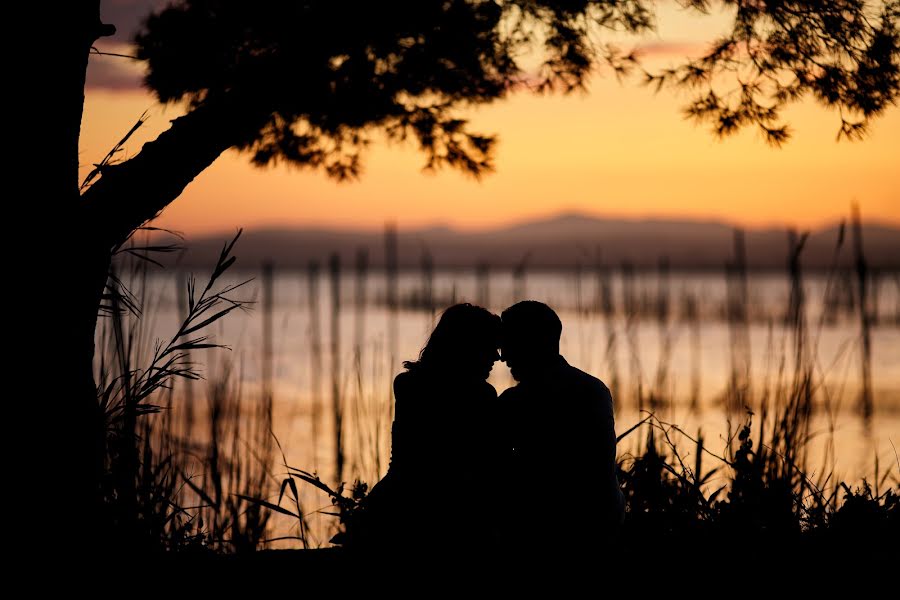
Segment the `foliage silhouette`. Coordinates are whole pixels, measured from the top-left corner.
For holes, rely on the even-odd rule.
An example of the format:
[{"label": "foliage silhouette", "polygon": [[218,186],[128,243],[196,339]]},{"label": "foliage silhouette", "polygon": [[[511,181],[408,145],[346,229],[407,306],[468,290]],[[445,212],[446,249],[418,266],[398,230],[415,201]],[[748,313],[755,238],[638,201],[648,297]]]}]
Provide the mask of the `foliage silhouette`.
[{"label": "foliage silhouette", "polygon": [[[230,243],[226,243],[205,285],[199,289],[193,276],[187,282],[187,310],[175,333],[166,341],[149,341],[142,323],[143,309],[148,300],[146,287],[147,269],[154,261],[146,253],[172,250],[129,244],[119,253],[127,260],[118,265],[129,270],[129,280],[144,281],[137,295],[112,271],[106,296],[98,370],[97,403],[103,426],[95,433],[102,457],[99,498],[102,507],[95,534],[110,544],[112,549],[125,548],[143,552],[165,549],[182,549],[199,547],[214,539],[216,544],[224,543],[226,531],[234,547],[255,547],[265,528],[268,513],[259,513],[257,505],[236,506],[231,496],[222,499],[222,480],[227,478],[229,486],[239,485],[254,475],[220,465],[217,434],[237,422],[216,415],[231,404],[218,397],[235,395],[233,390],[213,390],[210,421],[212,432],[211,448],[202,480],[210,491],[206,493],[185,473],[169,409],[174,382],[181,380],[196,381],[204,378],[191,353],[206,349],[227,348],[203,332],[235,310],[245,310],[249,302],[232,297],[247,281],[227,285],[219,281],[235,261],[232,251],[241,231]],[[193,490],[205,505],[188,510],[181,501],[184,485]],[[247,487],[248,493],[259,493],[263,481]],[[160,420],[151,425],[150,418],[158,412]],[[228,431],[228,436],[237,439],[237,432]],[[268,440],[268,426],[263,430]]]}]

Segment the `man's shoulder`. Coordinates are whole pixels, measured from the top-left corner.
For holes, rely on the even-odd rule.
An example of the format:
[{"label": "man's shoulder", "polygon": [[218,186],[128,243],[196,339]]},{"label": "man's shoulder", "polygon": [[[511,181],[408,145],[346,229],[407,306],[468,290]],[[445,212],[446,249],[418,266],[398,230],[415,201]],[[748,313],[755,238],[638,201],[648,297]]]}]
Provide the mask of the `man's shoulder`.
[{"label": "man's shoulder", "polygon": [[581,386],[592,390],[598,393],[609,394],[609,389],[601,379],[567,363],[565,371],[567,378]]},{"label": "man's shoulder", "polygon": [[516,385],[508,388],[499,394],[499,400],[505,402],[514,399],[518,397],[522,394],[521,383]]},{"label": "man's shoulder", "polygon": [[577,389],[593,396],[609,397],[611,400],[611,392],[604,382],[597,377],[566,363],[566,367],[564,370],[566,377]]}]

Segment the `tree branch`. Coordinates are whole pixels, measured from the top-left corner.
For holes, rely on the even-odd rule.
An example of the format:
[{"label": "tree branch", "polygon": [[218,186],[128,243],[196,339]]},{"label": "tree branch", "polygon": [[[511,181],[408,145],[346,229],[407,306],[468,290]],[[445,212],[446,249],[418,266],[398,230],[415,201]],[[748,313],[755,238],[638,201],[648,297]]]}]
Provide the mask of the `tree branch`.
[{"label": "tree branch", "polygon": [[221,95],[217,100],[209,101],[172,121],[172,126],[155,140],[145,144],[139,154],[127,161],[102,167],[101,178],[82,194],[81,213],[82,223],[97,235],[103,236],[102,243],[106,246],[113,247],[120,243],[135,229],[156,216],[170,203],[177,198],[191,181],[214,162],[223,152],[247,138],[248,134],[259,130],[269,115]]}]

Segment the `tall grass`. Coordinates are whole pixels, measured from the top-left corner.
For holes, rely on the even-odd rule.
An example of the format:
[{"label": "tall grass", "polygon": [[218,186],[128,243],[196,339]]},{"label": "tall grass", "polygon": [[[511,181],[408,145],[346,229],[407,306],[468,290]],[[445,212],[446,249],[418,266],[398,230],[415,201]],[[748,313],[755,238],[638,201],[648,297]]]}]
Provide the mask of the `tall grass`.
[{"label": "tall grass", "polygon": [[[175,331],[165,340],[150,340],[147,319],[158,299],[148,284],[151,246],[128,245],[125,260],[114,260],[98,334],[97,382],[99,407],[104,417],[102,431],[98,431],[106,462],[100,491],[105,529],[98,533],[113,547],[122,546],[145,551],[193,548],[240,551],[257,548],[264,537],[271,511],[245,499],[264,494],[271,463],[272,386],[247,413],[240,386],[241,376],[232,376],[233,361],[224,361],[209,382],[207,415],[207,443],[196,443],[194,411],[174,411],[173,389],[177,380],[192,382],[204,377],[194,357],[207,350],[228,348],[211,337],[209,329],[233,312],[246,309],[249,302],[233,297],[248,281],[233,284],[223,283],[223,277],[236,259],[231,254],[240,233],[223,250],[203,288],[190,276],[184,286],[186,309]],[[177,423],[174,414],[186,415],[186,423]]]},{"label": "tall grass", "polygon": [[[341,370],[340,317],[343,309],[339,260],[332,259],[327,274],[330,308],[329,341],[335,477],[327,483],[319,479],[316,451],[320,435],[323,366],[319,266],[311,264],[307,274],[313,449],[304,465],[290,465],[281,452],[286,475],[274,477],[273,464],[279,447],[273,436],[273,277],[271,267],[263,271],[263,384],[261,394],[248,393],[240,361],[221,359],[211,361],[205,402],[179,411],[175,380],[198,381],[202,375],[194,361],[221,345],[202,333],[245,303],[229,296],[239,287],[220,283],[231,264],[234,241],[226,246],[203,291],[192,278],[179,287],[185,302],[180,325],[170,340],[156,344],[149,336],[154,299],[146,279],[151,263],[137,258],[112,274],[98,349],[101,406],[107,416],[103,439],[108,459],[103,495],[109,517],[107,534],[134,546],[171,549],[203,548],[223,552],[247,552],[266,546],[287,521],[292,535],[278,537],[308,547],[326,543],[310,526],[310,515],[333,512],[333,525],[350,523],[368,488],[361,482],[348,487],[344,482],[364,475],[373,484],[387,463],[380,451],[391,422],[392,395],[368,391],[363,381],[392,379],[384,370],[384,357],[396,354],[400,302],[395,229],[386,234],[388,337],[376,350],[372,365],[364,364],[362,351],[368,268],[361,252],[356,264],[352,369]],[[779,328],[770,322],[766,376],[750,385],[749,324],[752,317],[743,236],[735,233],[735,256],[728,268],[726,313],[731,337],[731,377],[724,396],[731,415],[724,447],[714,449],[700,431],[693,436],[667,420],[663,411],[674,404],[669,365],[675,320],[667,265],[660,263],[655,296],[641,296],[632,267],[623,264],[621,305],[634,405],[648,411],[640,424],[621,435],[622,448],[637,440],[619,461],[619,476],[629,504],[625,529],[636,536],[744,534],[793,536],[864,528],[876,537],[897,529],[899,481],[896,468],[876,464],[876,478],[856,489],[835,480],[833,450],[815,470],[808,456],[814,400],[822,395],[829,410],[828,374],[816,362],[819,333],[828,316],[824,310],[815,331],[809,329],[801,258],[805,237],[793,233],[789,238],[790,257],[785,270],[791,294]],[[614,392],[619,388],[615,299],[611,270],[598,262],[596,310],[604,319],[606,338],[601,345]],[[637,326],[647,315],[655,319],[662,347],[650,395],[644,392]],[[683,294],[680,322],[691,331],[694,379],[691,385],[692,405],[699,403],[699,335],[702,309],[696,296]],[[332,509],[305,511],[302,485],[331,499]],[[841,235],[826,289],[826,300],[844,280],[839,265]],[[422,258],[422,299],[433,295],[433,264]],[[476,274],[476,293],[487,298],[490,279],[481,268]],[[869,305],[863,283],[857,283],[855,309]],[[513,295],[524,293],[524,268],[513,279]],[[354,380],[356,393],[344,394],[345,382]],[[355,440],[354,452],[345,455],[348,440]],[[579,288],[576,309],[585,313]],[[127,290],[125,280],[133,282],[137,293]],[[872,324],[860,316],[863,331]]]},{"label": "tall grass", "polygon": [[206,443],[185,458],[181,477],[190,492],[183,495],[184,501],[198,500],[192,511],[203,534],[206,545],[219,551],[254,551],[266,537],[271,511],[250,499],[267,496],[273,483],[271,472],[274,455],[274,441],[271,435],[272,423],[272,395],[264,391],[261,396],[248,399],[242,385],[242,375],[234,373],[234,362],[224,358],[211,376],[207,392]]},{"label": "tall grass", "polygon": [[[835,478],[833,442],[816,477],[809,461],[810,423],[814,398],[818,392],[825,396],[825,408],[830,408],[826,372],[816,372],[818,334],[811,339],[806,318],[806,298],[800,258],[807,237],[788,232],[789,258],[786,270],[791,288],[784,324],[786,339],[779,352],[771,324],[767,355],[774,360],[760,386],[748,386],[749,366],[746,362],[747,285],[742,266],[743,238],[736,233],[736,259],[729,267],[728,319],[732,345],[732,376],[726,397],[732,408],[739,399],[747,413],[742,423],[730,429],[721,454],[712,453],[700,432],[694,436],[652,414],[622,436],[645,434],[634,455],[626,455],[619,461],[619,477],[629,505],[625,526],[627,533],[641,539],[674,536],[690,538],[732,540],[797,538],[801,536],[853,538],[872,544],[889,544],[900,531],[900,476],[900,460],[887,471],[880,471],[877,458],[874,481],[865,481],[855,489]],[[844,235],[839,235],[826,294],[836,271]],[[824,312],[818,326],[819,332],[826,317]]]}]

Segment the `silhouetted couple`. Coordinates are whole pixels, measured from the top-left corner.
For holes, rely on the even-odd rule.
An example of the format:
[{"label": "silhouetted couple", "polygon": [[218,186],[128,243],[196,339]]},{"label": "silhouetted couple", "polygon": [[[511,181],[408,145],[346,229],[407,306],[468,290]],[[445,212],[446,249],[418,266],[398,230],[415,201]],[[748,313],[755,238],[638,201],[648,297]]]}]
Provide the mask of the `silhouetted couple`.
[{"label": "silhouetted couple", "polygon": [[[349,533],[361,546],[438,550],[578,546],[603,548],[624,516],[624,501],[615,476],[616,441],[611,393],[600,380],[569,365],[558,352],[562,325],[556,313],[544,303],[525,301],[506,309],[500,317],[480,307],[464,303],[447,308],[416,361],[404,362],[406,370],[394,379],[395,405],[390,468],[385,478],[373,488]],[[496,360],[505,360],[518,384],[501,395],[486,381]]]}]

